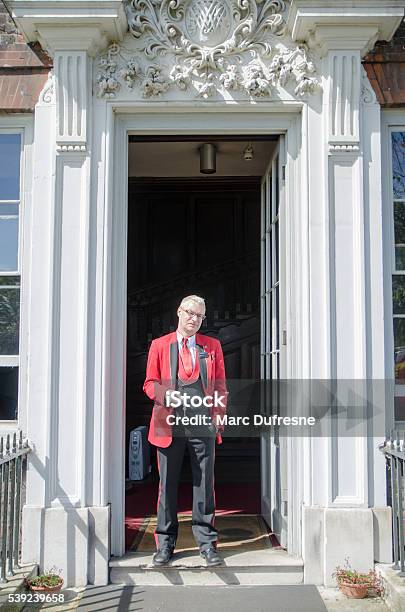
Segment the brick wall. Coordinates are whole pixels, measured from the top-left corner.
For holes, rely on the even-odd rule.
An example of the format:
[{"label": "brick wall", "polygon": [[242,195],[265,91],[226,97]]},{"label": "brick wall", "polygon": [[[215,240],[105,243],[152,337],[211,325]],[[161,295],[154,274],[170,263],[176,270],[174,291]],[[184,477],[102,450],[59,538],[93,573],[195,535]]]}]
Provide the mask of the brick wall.
[{"label": "brick wall", "polygon": [[390,42],[380,42],[376,44],[374,48],[364,59],[363,64],[377,97],[379,102],[382,107],[405,107],[405,22],[403,21],[397,30],[393,38]]},{"label": "brick wall", "polygon": [[50,58],[42,50],[39,45],[29,45],[25,43],[23,38],[17,29],[2,1],[0,0],[0,112],[33,112],[40,93],[47,79],[48,73],[52,65]]},{"label": "brick wall", "polygon": [[10,17],[5,7],[3,2],[0,1],[0,49],[4,49],[8,45],[15,43],[18,37],[19,37],[16,26]]}]

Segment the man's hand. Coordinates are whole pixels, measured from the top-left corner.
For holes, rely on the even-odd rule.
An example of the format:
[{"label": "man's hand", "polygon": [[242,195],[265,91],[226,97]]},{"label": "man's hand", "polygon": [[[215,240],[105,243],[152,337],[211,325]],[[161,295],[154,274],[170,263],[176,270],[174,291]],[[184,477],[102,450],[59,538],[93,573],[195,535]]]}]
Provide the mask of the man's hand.
[{"label": "man's hand", "polygon": [[218,416],[214,417],[213,424],[215,428],[216,433],[218,434],[219,433],[221,434],[224,430],[224,426],[217,423],[217,417]]}]

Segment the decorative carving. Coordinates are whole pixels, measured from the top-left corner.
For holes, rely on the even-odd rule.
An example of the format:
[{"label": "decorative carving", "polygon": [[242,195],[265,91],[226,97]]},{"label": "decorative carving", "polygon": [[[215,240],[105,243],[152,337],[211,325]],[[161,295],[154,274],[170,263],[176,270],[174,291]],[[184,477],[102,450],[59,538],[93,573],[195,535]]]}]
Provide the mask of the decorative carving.
[{"label": "decorative carving", "polygon": [[229,37],[230,33],[232,20],[230,8],[228,4],[222,0],[191,0],[187,6],[185,12],[185,24],[190,40],[200,45],[215,46],[222,43]]},{"label": "decorative carving", "polygon": [[328,140],[331,145],[352,145],[359,142],[359,119],[360,85],[360,54],[349,51],[335,51],[330,57],[328,98],[329,116]]},{"label": "decorative carving", "polygon": [[218,62],[224,55],[236,55],[249,51],[260,51],[268,54],[271,50],[270,42],[264,38],[266,33],[281,34],[284,29],[284,20],[281,13],[286,9],[283,0],[239,0],[232,2],[225,0],[163,0],[159,2],[155,0],[125,0],[125,7],[130,31],[136,39],[143,39],[143,50],[150,59],[160,54],[173,53],[190,59],[196,68],[219,68]]},{"label": "decorative carving", "polygon": [[371,105],[377,103],[377,98],[374,90],[368,78],[366,70],[362,66],[362,74],[361,91],[360,96],[361,102],[365,105]]},{"label": "decorative carving", "polygon": [[[101,72],[97,76],[97,93],[98,97],[102,97],[111,98],[115,97],[116,92],[120,89],[120,84],[117,78],[117,62],[114,58],[119,52],[119,46],[113,43],[109,48],[107,54],[101,58],[100,63]],[[125,72],[124,77],[128,85],[127,72]],[[130,83],[133,83],[135,79],[130,79]]]},{"label": "decorative carving", "polygon": [[100,60],[96,94],[100,97],[113,98],[124,83],[130,89],[139,87],[143,97],[150,98],[160,96],[171,89],[192,90],[199,99],[232,92],[239,92],[252,98],[269,98],[277,88],[294,84],[294,95],[302,97],[312,94],[320,85],[315,73],[315,66],[305,45],[286,44],[287,40],[284,18],[285,3],[281,0],[125,0],[125,7],[130,31],[135,39],[136,49],[131,51],[114,43]]},{"label": "decorative carving", "polygon": [[360,150],[360,146],[357,144],[349,144],[345,143],[347,144],[330,144],[329,147],[329,152],[332,153],[358,153]]},{"label": "decorative carving", "polygon": [[49,105],[55,103],[55,79],[54,72],[51,70],[48,75],[48,78],[39,97],[39,104]]},{"label": "decorative carving", "polygon": [[73,153],[82,152],[86,152],[87,150],[87,146],[85,145],[60,145],[60,144],[56,146],[57,151],[60,152],[75,152]]},{"label": "decorative carving", "polygon": [[85,51],[61,51],[56,53],[54,59],[56,102],[58,110],[57,117],[56,143],[59,151],[81,151],[86,150],[87,144],[88,111],[87,106],[87,94],[89,71],[89,60]]}]

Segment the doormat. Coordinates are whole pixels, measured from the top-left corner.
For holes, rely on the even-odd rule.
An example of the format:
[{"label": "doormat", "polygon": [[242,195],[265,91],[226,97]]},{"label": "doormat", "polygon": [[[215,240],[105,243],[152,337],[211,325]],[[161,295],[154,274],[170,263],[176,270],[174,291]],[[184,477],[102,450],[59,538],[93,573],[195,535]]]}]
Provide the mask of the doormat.
[{"label": "doormat", "polygon": [[[272,535],[261,515],[248,515],[221,515],[215,517],[215,526],[218,531],[218,540],[217,547],[224,550],[255,551],[272,548]],[[156,527],[156,516],[145,518],[131,547],[131,552],[150,553],[156,550],[154,531]],[[178,516],[179,522],[179,530],[176,548],[176,552],[188,552],[196,550],[197,546],[192,533],[192,516],[183,514]]]},{"label": "doormat", "polygon": [[[152,516],[156,514],[156,510],[158,494],[158,482],[148,481],[144,482],[135,482],[128,486],[125,499],[125,536],[126,550],[132,550],[134,545],[139,541],[140,531],[142,532]],[[259,514],[261,509],[260,492],[260,482],[254,483],[221,483],[215,488],[216,498],[216,517],[223,515]],[[192,485],[188,483],[179,483],[178,510],[180,515],[191,515],[192,499]]]}]

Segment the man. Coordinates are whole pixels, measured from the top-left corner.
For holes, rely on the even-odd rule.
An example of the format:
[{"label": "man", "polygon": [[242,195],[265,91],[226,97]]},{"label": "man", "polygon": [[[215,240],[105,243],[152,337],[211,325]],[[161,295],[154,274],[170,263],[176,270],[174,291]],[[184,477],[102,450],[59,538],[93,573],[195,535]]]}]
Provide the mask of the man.
[{"label": "man", "polygon": [[[223,427],[217,417],[225,413],[227,395],[223,354],[219,340],[197,333],[205,317],[205,303],[202,297],[191,295],[183,299],[177,311],[178,319],[177,331],[154,340],[149,351],[144,391],[154,403],[149,433],[149,441],[156,446],[160,480],[155,537],[157,548],[153,561],[156,566],[167,564],[172,557],[178,534],[177,501],[178,485],[184,453],[187,446],[190,455],[193,483],[192,529],[201,554],[208,566],[219,565],[223,562],[216,549],[217,531],[214,526],[215,503],[214,482],[215,438],[220,444]],[[190,425],[190,416],[198,421],[198,425]]]}]

